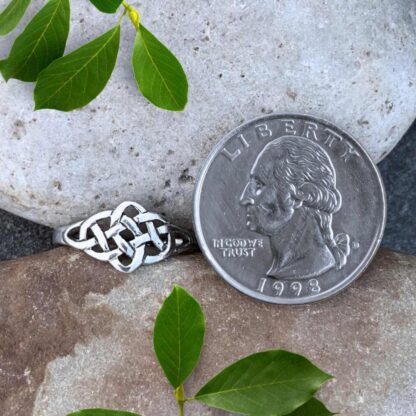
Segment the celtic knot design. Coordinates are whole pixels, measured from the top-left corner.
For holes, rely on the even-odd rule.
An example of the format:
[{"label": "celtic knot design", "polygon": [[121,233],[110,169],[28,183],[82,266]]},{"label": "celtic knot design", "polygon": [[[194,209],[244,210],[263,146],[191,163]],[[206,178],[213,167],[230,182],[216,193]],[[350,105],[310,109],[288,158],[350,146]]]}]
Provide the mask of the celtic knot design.
[{"label": "celtic knot design", "polygon": [[113,210],[108,210],[98,213],[83,221],[78,222],[65,228],[60,236],[60,242],[84,251],[95,259],[108,262],[119,271],[127,273],[132,271],[144,264],[152,264],[166,258],[175,246],[175,240],[171,232],[171,227],[165,219],[156,213],[150,212],[140,205],[134,202],[127,201],[122,203]]}]

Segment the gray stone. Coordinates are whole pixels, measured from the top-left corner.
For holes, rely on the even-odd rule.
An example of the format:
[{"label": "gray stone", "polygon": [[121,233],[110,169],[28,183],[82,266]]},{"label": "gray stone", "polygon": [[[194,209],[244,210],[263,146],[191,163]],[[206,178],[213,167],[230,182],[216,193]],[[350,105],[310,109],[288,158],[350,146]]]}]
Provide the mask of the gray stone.
[{"label": "gray stone", "polygon": [[[270,348],[282,348],[306,355],[322,368],[337,378],[323,387],[320,396],[332,410],[351,416],[396,416],[413,415],[416,411],[416,351],[414,347],[416,312],[416,258],[381,249],[366,273],[344,292],[324,302],[300,307],[286,307],[262,303],[246,297],[224,283],[199,254],[173,258],[158,265],[143,267],[130,276],[120,274],[108,266],[68,248],[60,248],[43,254],[19,260],[0,263],[2,286],[0,293],[0,324],[2,341],[0,347],[0,414],[4,416],[63,416],[76,409],[96,406],[117,408],[141,412],[143,416],[170,416],[177,413],[172,393],[152,350],[152,334],[155,317],[162,301],[175,283],[181,284],[201,301],[207,320],[206,340],[200,363],[185,387],[190,395],[219,370],[239,357]],[[187,415],[219,416],[227,414],[195,403],[189,403]]]},{"label": "gray stone", "polygon": [[[327,119],[353,133],[377,161],[389,152],[410,125],[416,110],[416,63],[413,57],[416,44],[416,4],[413,0],[381,1],[263,0],[207,1],[203,2],[168,0],[163,2],[145,2],[140,7],[144,23],[177,54],[186,69],[190,85],[190,101],[185,113],[171,113],[154,108],[139,95],[131,70],[130,59],[134,33],[128,20],[123,23],[122,44],[115,72],[104,92],[84,109],[67,114],[46,110],[33,113],[32,86],[14,80],[0,83],[0,130],[2,134],[0,184],[0,207],[45,225],[65,224],[126,199],[138,200],[149,209],[156,208],[183,225],[190,225],[192,192],[195,175],[211,148],[224,134],[244,121],[272,111],[306,112]],[[101,14],[86,2],[72,2],[72,27],[67,50],[72,50],[112,26],[117,17]],[[7,55],[13,36],[0,40],[1,56]],[[34,2],[25,21],[40,4]]]}]

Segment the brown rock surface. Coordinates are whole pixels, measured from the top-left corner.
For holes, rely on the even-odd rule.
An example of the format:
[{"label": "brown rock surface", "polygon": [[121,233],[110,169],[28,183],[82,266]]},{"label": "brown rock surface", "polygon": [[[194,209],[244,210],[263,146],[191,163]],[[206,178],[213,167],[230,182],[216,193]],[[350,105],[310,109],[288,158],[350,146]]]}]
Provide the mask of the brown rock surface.
[{"label": "brown rock surface", "polygon": [[[304,354],[337,378],[323,388],[321,395],[330,408],[348,416],[406,416],[416,414],[416,360],[415,337],[416,307],[416,258],[382,250],[363,277],[341,294],[322,303],[299,307],[287,307],[264,304],[248,298],[226,285],[214,272],[199,254],[172,259],[156,266],[145,267],[130,276],[120,275],[111,268],[70,249],[61,248],[40,255],[0,264],[0,414],[6,416],[64,416],[71,411],[85,407],[112,407],[141,412],[145,416],[177,415],[174,399],[152,351],[152,331],[155,316],[163,299],[175,282],[185,287],[201,301],[207,317],[207,336],[200,364],[188,383],[188,391],[190,395],[211,376],[238,357],[268,348],[283,348]],[[186,414],[202,416],[227,414],[191,403]]]}]

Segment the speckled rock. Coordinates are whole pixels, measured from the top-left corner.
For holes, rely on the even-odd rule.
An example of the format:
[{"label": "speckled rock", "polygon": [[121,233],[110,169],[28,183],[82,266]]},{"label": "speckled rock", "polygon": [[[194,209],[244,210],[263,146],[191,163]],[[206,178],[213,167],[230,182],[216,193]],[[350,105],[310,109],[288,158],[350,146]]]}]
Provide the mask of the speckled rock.
[{"label": "speckled rock", "polygon": [[[157,208],[182,225],[190,225],[192,190],[196,174],[213,145],[227,132],[244,121],[272,111],[310,113],[329,120],[352,133],[378,161],[388,153],[408,128],[416,113],[416,63],[414,56],[416,45],[416,3],[412,0],[380,0],[376,2],[356,0],[266,0],[204,1],[197,4],[191,0],[144,1],[140,7],[144,23],[177,54],[186,69],[190,85],[190,101],[185,113],[171,113],[151,107],[138,93],[131,70],[130,59],[134,33],[127,19],[123,24],[121,49],[114,75],[102,95],[85,108],[68,114],[48,110],[33,112],[32,86],[14,80],[0,83],[0,129],[2,136],[0,151],[0,207],[45,225],[62,225],[127,199],[136,199],[149,209]],[[72,27],[67,50],[71,50],[109,28],[117,18],[97,12],[88,2],[72,2]],[[6,56],[14,35],[0,40],[1,56]],[[40,4],[34,1],[26,20]]]},{"label": "speckled rock", "polygon": [[[155,316],[163,300],[175,282],[185,287],[201,301],[207,318],[207,333],[201,362],[187,384],[187,389],[190,395],[220,369],[238,357],[269,348],[285,348],[308,356],[321,367],[337,377],[322,388],[321,397],[331,409],[349,416],[405,416],[416,414],[416,351],[414,347],[416,314],[416,258],[384,250],[380,252],[366,273],[347,290],[326,302],[300,307],[288,307],[265,304],[246,297],[224,283],[198,254],[173,258],[161,264],[143,268],[128,276],[117,273],[109,266],[95,261],[68,248],[60,248],[43,254],[14,261],[0,263],[2,286],[0,293],[0,364],[0,415],[5,416],[65,416],[68,412],[84,407],[102,406],[139,411],[145,416],[170,416],[176,414],[175,401],[152,351],[152,334]],[[227,413],[189,403],[189,415],[219,416]]]}]

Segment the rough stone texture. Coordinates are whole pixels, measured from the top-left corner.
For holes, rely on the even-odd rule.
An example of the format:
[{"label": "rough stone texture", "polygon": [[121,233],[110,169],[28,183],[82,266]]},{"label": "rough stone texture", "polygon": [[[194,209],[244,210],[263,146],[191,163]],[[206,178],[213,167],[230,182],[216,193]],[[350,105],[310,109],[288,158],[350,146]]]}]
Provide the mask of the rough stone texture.
[{"label": "rough stone texture", "polygon": [[[115,73],[102,95],[84,109],[70,113],[47,111],[33,112],[32,86],[13,80],[0,83],[0,129],[3,135],[0,150],[0,207],[46,225],[64,224],[126,199],[136,199],[148,208],[166,212],[178,223],[189,226],[194,178],[208,152],[225,133],[244,121],[272,111],[307,112],[330,120],[353,134],[365,145],[376,160],[386,155],[410,125],[416,110],[416,64],[414,57],[416,42],[416,3],[411,0],[348,1],[340,0],[249,0],[195,2],[191,0],[143,2],[140,6],[144,23],[175,51],[185,67],[190,83],[190,101],[186,111],[180,114],[166,112],[152,107],[138,93],[129,63],[134,33],[128,20],[123,23],[122,44]],[[72,2],[72,28],[67,50],[71,50],[113,25],[116,17],[101,14],[86,2]],[[6,56],[14,35],[0,40],[1,56]],[[40,4],[34,1],[26,20]]]},{"label": "rough stone texture", "polygon": [[[388,208],[388,216],[382,246],[410,254],[416,255],[416,227],[414,220],[413,208],[416,204],[416,188],[415,184],[416,172],[416,145],[416,122],[411,128],[395,148],[379,165],[386,189]],[[23,219],[0,209],[0,249],[0,260],[8,260],[40,252],[52,248],[51,236],[53,231],[47,227]]]},{"label": "rough stone texture", "polygon": [[[301,307],[282,307],[261,303],[244,296],[224,283],[212,270],[200,254],[175,258],[158,265],[146,267],[129,276],[122,275],[82,254],[66,248],[60,248],[37,256],[1,263],[0,322],[2,341],[0,345],[0,414],[4,416],[62,416],[75,409],[94,406],[122,408],[141,412],[145,416],[164,416],[176,414],[175,403],[152,350],[152,331],[155,317],[161,303],[175,282],[184,286],[201,301],[207,317],[207,335],[201,362],[187,385],[190,395],[211,376],[238,357],[269,348],[283,348],[305,354],[321,367],[336,376],[336,380],[329,383],[323,388],[321,395],[330,408],[348,416],[396,416],[413,415],[416,411],[416,351],[414,347],[416,311],[416,258],[382,250],[366,273],[348,289],[339,295],[322,303]],[[218,416],[227,414],[193,403],[188,406],[189,415]]]}]

